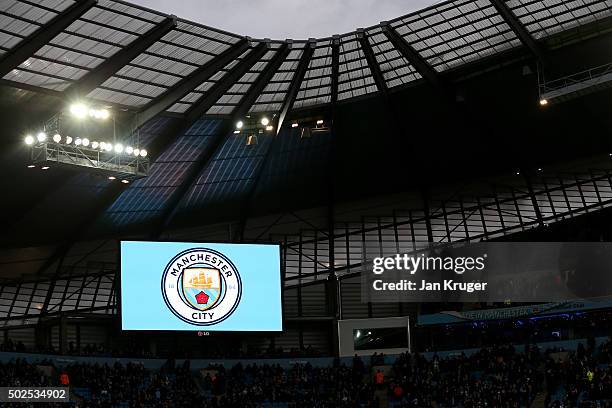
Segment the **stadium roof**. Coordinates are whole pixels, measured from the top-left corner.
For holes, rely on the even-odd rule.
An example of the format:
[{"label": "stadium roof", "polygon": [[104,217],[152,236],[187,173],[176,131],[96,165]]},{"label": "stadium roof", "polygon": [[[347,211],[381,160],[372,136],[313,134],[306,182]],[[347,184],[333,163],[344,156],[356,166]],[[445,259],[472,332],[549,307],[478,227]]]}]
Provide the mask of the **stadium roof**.
[{"label": "stadium roof", "polygon": [[[428,84],[449,93],[447,79],[454,73],[478,67],[488,69],[505,56],[518,52],[529,55],[532,61],[545,61],[544,43],[565,33],[612,17],[611,0],[510,0],[451,0],[374,26],[327,38],[294,40],[255,39],[226,32],[117,0],[5,0],[0,11],[0,83],[37,94],[1,91],[4,105],[23,99],[24,115],[34,116],[38,105],[45,105],[38,117],[57,109],[57,101],[69,101],[79,97],[110,105],[134,117],[140,139],[152,154],[151,175],[128,186],[113,186],[107,181],[59,170],[45,175],[28,173],[22,165],[2,168],[14,176],[5,182],[18,198],[12,203],[3,203],[3,213],[11,215],[4,223],[12,230],[27,216],[31,225],[45,225],[47,231],[80,231],[93,214],[103,214],[97,223],[123,231],[126,226],[154,223],[157,232],[168,226],[177,215],[221,207],[229,201],[238,201],[234,214],[244,214],[257,191],[281,191],[295,183],[303,192],[321,181],[329,167],[329,155],[333,148],[329,137],[300,138],[286,126],[288,118],[376,97],[414,92],[415,101],[425,98],[416,85]],[[250,113],[274,115],[280,136],[278,143],[273,135],[261,137],[257,146],[246,146],[242,138],[232,137],[233,121]],[[385,113],[385,107],[369,105],[344,114],[358,117],[361,111]],[[79,197],[78,208],[66,208],[66,197]],[[13,164],[22,158],[22,153],[12,156]],[[22,128],[13,126],[16,139]]]},{"label": "stadium roof", "polygon": [[[184,114],[243,57],[253,53],[264,40],[250,39],[123,2],[110,0],[7,0],[0,11],[0,71],[4,80],[17,85],[40,88],[55,93],[68,93],[76,90],[88,98],[137,110],[146,109],[164,100],[163,111]],[[536,41],[587,22],[610,16],[612,4],[607,0],[549,1],[458,0],[445,2],[366,29],[314,41],[314,49],[294,103],[293,108],[330,103],[332,97],[331,80],[333,53],[338,52],[338,100],[344,100],[378,91],[375,75],[382,75],[385,87],[392,88],[418,81],[424,75],[420,65],[425,64],[438,73],[527,44],[531,46]],[[271,41],[252,67],[206,110],[207,114],[231,114],[262,72],[281,52],[283,45],[290,44],[291,49],[249,111],[256,112],[278,112],[309,41]],[[202,68],[224,58],[232,50],[237,52],[213,74],[196,83],[187,92],[171,100],[162,98]],[[396,47],[397,40],[404,41],[404,47]]]}]

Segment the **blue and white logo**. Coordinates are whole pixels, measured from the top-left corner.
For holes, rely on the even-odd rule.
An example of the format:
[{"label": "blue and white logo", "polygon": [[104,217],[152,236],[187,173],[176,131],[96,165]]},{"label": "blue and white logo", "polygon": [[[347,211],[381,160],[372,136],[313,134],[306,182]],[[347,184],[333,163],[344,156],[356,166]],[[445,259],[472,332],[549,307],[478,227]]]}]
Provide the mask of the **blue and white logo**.
[{"label": "blue and white logo", "polygon": [[238,271],[229,258],[217,251],[205,248],[193,248],[177,254],[167,265],[162,276],[161,286],[162,294],[167,306],[177,317],[186,322],[194,325],[205,326],[216,324],[228,318],[236,309],[240,301],[242,290],[242,284]]}]

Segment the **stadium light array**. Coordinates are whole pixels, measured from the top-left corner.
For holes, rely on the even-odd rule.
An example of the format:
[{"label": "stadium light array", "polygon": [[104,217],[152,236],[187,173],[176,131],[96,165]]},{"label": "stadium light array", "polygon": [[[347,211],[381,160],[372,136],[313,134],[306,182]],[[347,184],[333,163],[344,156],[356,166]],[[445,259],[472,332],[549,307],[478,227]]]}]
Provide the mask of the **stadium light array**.
[{"label": "stadium light array", "polygon": [[[122,154],[131,155],[144,158],[147,157],[148,153],[145,149],[140,149],[129,146],[125,146],[121,143],[116,143],[92,141],[86,137],[82,138],[78,137],[74,138],[70,136],[62,137],[58,132],[52,137],[52,141],[57,144],[62,144],[69,145],[73,144],[78,147],[83,147],[104,152],[114,152],[117,154]],[[39,132],[35,138],[29,134],[25,136],[24,141],[26,145],[31,146],[37,144],[39,145],[47,142],[47,134],[44,132]]]},{"label": "stadium light array", "polygon": [[89,107],[83,103],[73,103],[69,108],[70,113],[77,119],[84,119],[88,116],[94,119],[105,120],[110,118],[110,111],[105,108],[97,108]]}]

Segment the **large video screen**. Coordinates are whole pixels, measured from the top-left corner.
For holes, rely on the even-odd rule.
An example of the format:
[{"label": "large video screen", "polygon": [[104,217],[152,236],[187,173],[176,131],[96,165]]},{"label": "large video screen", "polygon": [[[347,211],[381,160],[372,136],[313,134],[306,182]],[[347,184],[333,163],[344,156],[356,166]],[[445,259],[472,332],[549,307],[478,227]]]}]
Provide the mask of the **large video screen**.
[{"label": "large video screen", "polygon": [[123,330],[184,330],[207,331],[282,331],[282,319],[280,249],[277,245],[121,241],[121,290],[120,307]]}]

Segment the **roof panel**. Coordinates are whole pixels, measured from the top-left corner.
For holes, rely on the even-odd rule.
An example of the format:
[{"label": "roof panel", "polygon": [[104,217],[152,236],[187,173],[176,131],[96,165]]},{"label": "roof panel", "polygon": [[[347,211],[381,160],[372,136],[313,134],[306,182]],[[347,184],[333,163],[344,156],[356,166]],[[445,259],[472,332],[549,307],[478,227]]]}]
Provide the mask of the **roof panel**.
[{"label": "roof panel", "polygon": [[5,76],[5,79],[27,84],[33,86],[59,91],[62,91],[70,85],[71,81],[64,78],[56,78],[21,69],[14,69]]},{"label": "roof panel", "polygon": [[578,25],[588,23],[595,20],[611,16],[612,14],[612,2],[608,0],[548,0],[544,2],[540,1],[526,0],[510,0],[506,2],[510,8],[531,33],[536,38],[543,38],[554,34],[560,31],[570,29]]},{"label": "roof panel", "polygon": [[258,134],[258,144],[249,146],[246,145],[246,134],[237,135],[231,134],[227,137],[221,147],[210,162],[199,176],[194,186],[189,190],[179,207],[190,209],[213,203],[220,203],[226,200],[243,196],[249,191],[259,166],[260,166],[270,144],[274,138],[271,133]]},{"label": "roof panel", "polygon": [[355,34],[352,34],[341,38],[339,56],[338,101],[378,91],[374,80],[363,51],[360,46]]},{"label": "roof panel", "polygon": [[[150,220],[160,215],[167,205],[175,189],[183,183],[190,168],[201,153],[208,145],[211,138],[217,131],[220,121],[212,120],[199,120],[186,132],[181,136],[164,152],[159,156],[151,166],[149,176],[134,182],[128,187],[105,213],[107,219],[120,225]],[[150,131],[154,129],[159,133],[160,129],[155,123],[151,129],[143,129]]]},{"label": "roof panel", "polygon": [[381,29],[378,27],[369,31],[367,37],[386,83],[389,88],[400,85],[412,82],[421,78],[421,76],[407,60],[396,50],[392,44],[383,33]]},{"label": "roof panel", "polygon": [[392,27],[418,52],[437,70],[443,71],[474,60],[496,54],[520,44],[519,40],[488,0],[457,0],[443,3],[438,6],[427,9],[420,13],[415,13],[392,23]]}]

